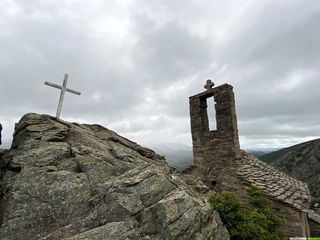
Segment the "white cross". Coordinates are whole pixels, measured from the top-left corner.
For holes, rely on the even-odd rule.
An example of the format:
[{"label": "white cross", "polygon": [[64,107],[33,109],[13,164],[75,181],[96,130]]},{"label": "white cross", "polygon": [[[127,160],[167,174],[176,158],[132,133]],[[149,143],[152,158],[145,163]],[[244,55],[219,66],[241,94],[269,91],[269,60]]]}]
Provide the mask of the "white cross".
[{"label": "white cross", "polygon": [[211,89],[213,89],[211,88],[215,85],[214,84],[209,78],[206,83],[206,85],[204,85],[204,88],[208,90]]},{"label": "white cross", "polygon": [[62,86],[45,81],[44,84],[61,90],[60,98],[59,101],[57,109],[56,117],[59,118],[60,118],[61,111],[64,97],[64,95],[66,91],[77,95],[81,95],[81,93],[77,91],[70,89],[65,86],[67,86],[68,74],[65,74],[64,77],[63,84]]}]

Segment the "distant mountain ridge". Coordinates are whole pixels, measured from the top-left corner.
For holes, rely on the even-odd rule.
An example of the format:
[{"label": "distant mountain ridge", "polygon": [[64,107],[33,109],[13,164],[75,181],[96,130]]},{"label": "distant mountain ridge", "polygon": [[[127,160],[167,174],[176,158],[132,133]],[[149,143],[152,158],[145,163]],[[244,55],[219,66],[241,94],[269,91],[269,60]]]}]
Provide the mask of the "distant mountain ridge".
[{"label": "distant mountain ridge", "polygon": [[261,156],[262,156],[271,152],[273,152],[279,150],[279,148],[253,148],[251,149],[243,149],[247,152],[253,155],[258,158]]},{"label": "distant mountain ridge", "polygon": [[270,164],[280,170],[301,181],[306,182],[309,186],[312,196],[316,198],[320,198],[320,139],[316,139],[314,140],[298,144],[293,146],[269,153],[259,157],[263,161]]},{"label": "distant mountain ridge", "polygon": [[158,153],[165,156],[165,158],[168,164],[173,167],[177,169],[176,170],[180,172],[182,171],[193,164],[193,158],[192,147],[187,145],[176,143],[162,143],[164,144],[160,144],[152,146],[152,150],[153,149]]}]

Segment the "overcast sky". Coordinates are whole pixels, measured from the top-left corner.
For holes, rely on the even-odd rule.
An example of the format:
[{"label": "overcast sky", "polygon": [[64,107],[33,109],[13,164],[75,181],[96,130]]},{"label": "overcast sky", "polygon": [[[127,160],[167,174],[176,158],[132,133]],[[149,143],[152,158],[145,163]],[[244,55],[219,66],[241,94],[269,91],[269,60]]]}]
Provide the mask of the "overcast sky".
[{"label": "overcast sky", "polygon": [[143,145],[151,145],[171,142],[191,145],[188,97],[202,91],[206,79],[211,78],[217,86],[226,82],[234,85],[241,148],[266,147],[280,147],[320,137],[320,0],[314,0],[241,0],[190,0],[186,1],[164,0],[118,0],[114,1],[96,0],[1,0],[0,9],[0,121],[3,126],[3,140],[8,144],[11,140],[15,124],[25,113],[34,112],[55,115],[59,94],[59,90],[43,85],[44,80],[61,84],[64,73],[69,73],[68,87],[82,92],[81,96],[66,93],[61,119],[86,123],[99,123]]}]

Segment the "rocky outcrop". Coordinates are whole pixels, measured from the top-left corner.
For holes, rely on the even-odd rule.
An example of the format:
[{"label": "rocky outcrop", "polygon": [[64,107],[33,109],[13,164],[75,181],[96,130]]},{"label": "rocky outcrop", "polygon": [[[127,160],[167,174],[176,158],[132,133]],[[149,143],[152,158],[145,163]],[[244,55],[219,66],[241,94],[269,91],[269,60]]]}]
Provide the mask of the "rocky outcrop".
[{"label": "rocky outcrop", "polygon": [[16,126],[12,148],[9,152],[2,153],[0,196],[0,239],[6,240],[13,239],[197,239],[229,239],[229,235],[216,212],[212,211],[208,202],[201,194],[206,191],[203,183],[199,180],[186,181],[169,167],[161,157],[154,152],[120,136],[114,132],[98,125],[83,125],[65,122],[46,115],[26,114]]}]

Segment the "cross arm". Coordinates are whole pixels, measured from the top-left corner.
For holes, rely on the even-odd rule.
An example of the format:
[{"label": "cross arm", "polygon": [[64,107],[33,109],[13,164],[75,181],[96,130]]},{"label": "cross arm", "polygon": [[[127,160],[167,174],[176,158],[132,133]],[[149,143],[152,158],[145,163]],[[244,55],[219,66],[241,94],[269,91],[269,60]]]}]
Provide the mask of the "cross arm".
[{"label": "cross arm", "polygon": [[[49,81],[45,81],[44,84],[58,89],[62,90],[62,87],[56,84],[48,82]],[[77,95],[81,95],[81,93],[77,91],[67,88],[65,90],[72,93]]]}]

